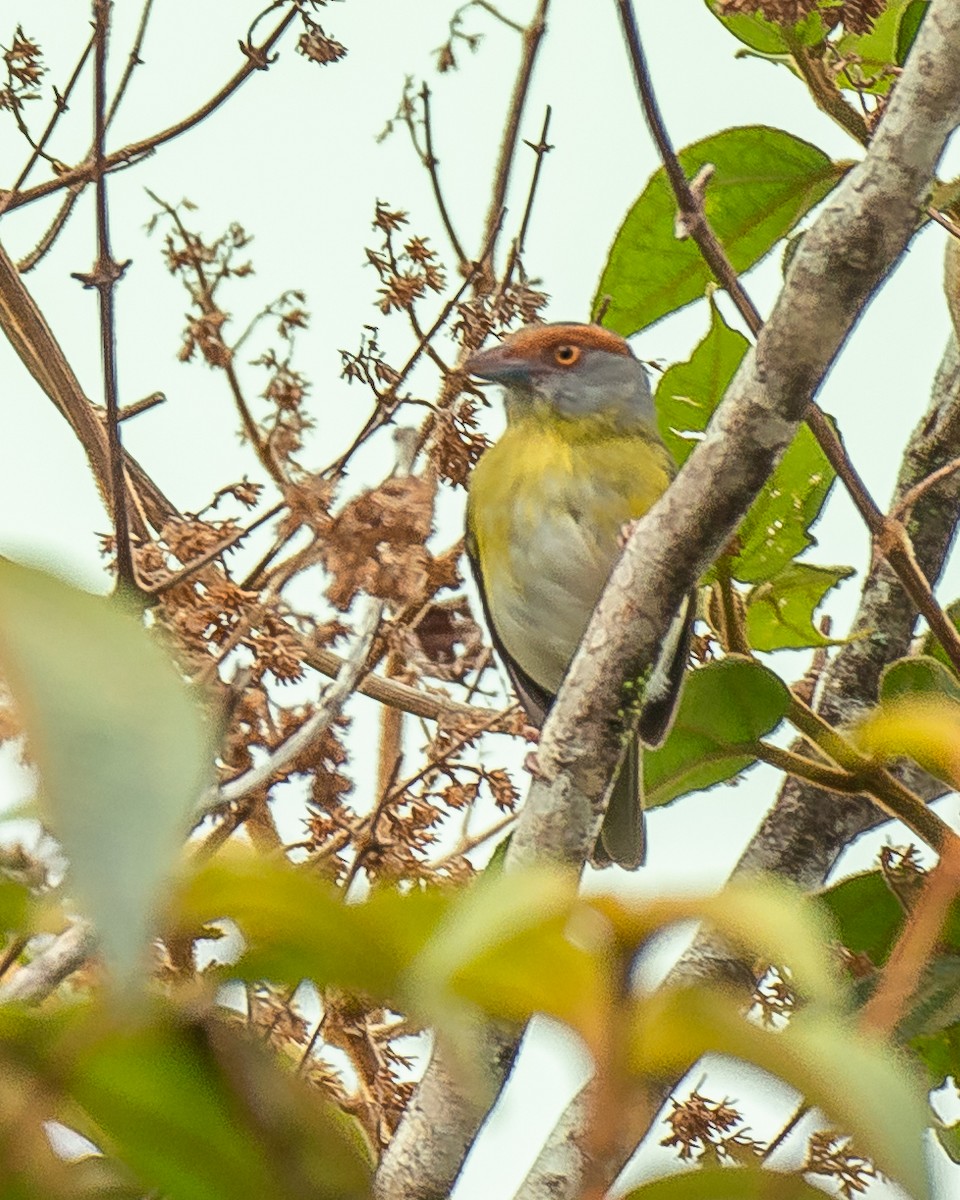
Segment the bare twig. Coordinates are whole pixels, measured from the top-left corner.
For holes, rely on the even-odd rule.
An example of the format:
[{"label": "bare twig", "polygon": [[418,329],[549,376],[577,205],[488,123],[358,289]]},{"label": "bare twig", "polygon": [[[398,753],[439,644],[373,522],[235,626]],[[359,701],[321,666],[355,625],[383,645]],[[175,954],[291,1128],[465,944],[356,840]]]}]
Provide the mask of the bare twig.
[{"label": "bare twig", "polygon": [[145,0],[134,41],[128,56],[124,71],[106,115],[106,127],[109,128],[122,102],[134,71],[143,61],[140,56],[141,51],[153,5],[153,0]]},{"label": "bare twig", "polygon": [[538,189],[543,162],[546,155],[553,147],[547,140],[552,111],[551,105],[547,105],[540,137],[537,143],[525,142],[536,156],[535,164],[519,231],[512,244],[510,254],[500,287],[501,294],[510,283],[516,266],[522,255],[532,213],[534,200]]},{"label": "bare twig", "polygon": [[439,161],[434,152],[433,134],[430,110],[430,89],[425,81],[420,93],[423,109],[423,118],[425,137],[425,150],[422,161],[429,174],[439,215],[462,272],[470,270],[469,261],[462,244],[455,231],[443,194],[438,175]]},{"label": "bare twig", "polygon": [[110,454],[110,488],[113,505],[118,589],[132,591],[137,588],[127,512],[127,493],[120,429],[115,336],[114,291],[128,264],[116,262],[111,251],[105,167],[104,142],[106,123],[106,65],[112,0],[94,0],[95,40],[95,69],[94,114],[95,128],[94,167],[96,190],[97,260],[91,273],[77,276],[85,286],[96,289],[99,295],[101,355],[103,372],[108,443]]},{"label": "bare twig", "polygon": [[960,469],[960,456],[938,468],[916,484],[901,496],[890,512],[891,517],[901,519],[908,513],[922,496],[931,488]]},{"label": "bare twig", "polygon": [[[270,52],[299,13],[299,6],[293,3],[290,8],[263,42],[256,46],[244,42],[241,47],[246,59],[243,65],[220,90],[198,109],[167,129],[128,145],[106,156],[102,165],[105,172],[113,171],[149,154],[159,147],[195,127],[223,105],[255,71],[267,69],[270,63]],[[64,188],[78,185],[82,188],[96,176],[95,163],[88,160],[32,188],[21,191],[14,189],[0,198],[7,211],[24,206]]]},{"label": "bare twig", "polygon": [[486,219],[482,241],[486,248],[483,260],[485,273],[492,277],[492,262],[516,151],[521,121],[539,50],[546,28],[546,21],[550,0],[539,0],[534,15],[522,35],[523,42],[520,66],[517,73],[494,176],[494,184]]},{"label": "bare twig", "polygon": [[0,197],[0,216],[6,211],[10,200],[20,189],[41,156],[43,150],[63,113],[67,109],[68,101],[93,49],[96,35],[95,31],[91,36],[80,56],[62,93],[55,91],[55,108],[44,131],[27,161],[10,190]]}]

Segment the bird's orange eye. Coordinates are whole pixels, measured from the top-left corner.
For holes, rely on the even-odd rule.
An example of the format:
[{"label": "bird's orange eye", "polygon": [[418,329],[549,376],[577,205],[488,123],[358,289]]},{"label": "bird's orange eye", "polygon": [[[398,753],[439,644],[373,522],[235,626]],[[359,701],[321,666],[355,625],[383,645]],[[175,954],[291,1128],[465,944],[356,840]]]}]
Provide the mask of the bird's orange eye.
[{"label": "bird's orange eye", "polygon": [[555,361],[562,366],[571,366],[578,361],[581,353],[579,347],[571,344],[562,344],[555,349],[554,354]]}]

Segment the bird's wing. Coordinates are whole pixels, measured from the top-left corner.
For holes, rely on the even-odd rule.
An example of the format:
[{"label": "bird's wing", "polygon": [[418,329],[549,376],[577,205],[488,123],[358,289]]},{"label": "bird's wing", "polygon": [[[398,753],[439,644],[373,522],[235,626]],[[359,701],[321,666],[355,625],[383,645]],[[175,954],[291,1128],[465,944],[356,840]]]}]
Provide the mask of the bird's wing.
[{"label": "bird's wing", "polygon": [[465,541],[466,553],[479,594],[487,627],[495,650],[500,660],[505,666],[520,703],[532,724],[540,728],[555,697],[531,678],[508,652],[501,639],[492,618],[488,597],[474,537],[468,529]]},{"label": "bird's wing", "polygon": [[694,589],[685,599],[673,620],[665,638],[657,661],[648,683],[639,720],[638,731],[641,741],[649,747],[659,746],[667,736],[677,708],[685,672],[688,663],[693,625],[696,614],[697,593]]}]

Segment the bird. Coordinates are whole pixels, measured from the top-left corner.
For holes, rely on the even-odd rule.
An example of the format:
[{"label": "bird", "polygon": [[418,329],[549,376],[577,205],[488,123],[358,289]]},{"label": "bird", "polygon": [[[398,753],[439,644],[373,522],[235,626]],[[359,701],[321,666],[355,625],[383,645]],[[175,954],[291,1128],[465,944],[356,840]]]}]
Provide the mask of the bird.
[{"label": "bird", "polygon": [[[596,324],[552,323],[523,326],[490,348],[474,353],[463,365],[468,375],[502,386],[507,425],[504,434],[478,458],[468,485],[465,547],[491,638],[529,721],[541,728],[624,544],[626,533],[666,490],[676,473],[676,464],[658,432],[648,375],[624,338]],[[645,856],[640,747],[633,738],[611,786],[606,813],[593,855],[594,865],[641,866]],[[688,596],[661,648],[660,659],[647,684],[638,724],[638,739],[650,746],[663,742],[675,713],[689,652],[694,598]]]}]

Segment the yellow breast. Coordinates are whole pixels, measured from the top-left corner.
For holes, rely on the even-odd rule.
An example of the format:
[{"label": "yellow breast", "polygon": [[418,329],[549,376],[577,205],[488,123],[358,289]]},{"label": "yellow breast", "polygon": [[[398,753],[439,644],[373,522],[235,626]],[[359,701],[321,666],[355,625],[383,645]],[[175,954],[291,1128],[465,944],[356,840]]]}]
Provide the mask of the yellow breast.
[{"label": "yellow breast", "polygon": [[675,469],[664,445],[650,434],[626,433],[600,421],[545,419],[542,415],[514,421],[500,440],[480,460],[471,479],[467,516],[468,536],[485,591],[490,618],[505,649],[533,679],[550,692],[556,691],[619,554],[622,526],[644,514],[666,488]]}]

